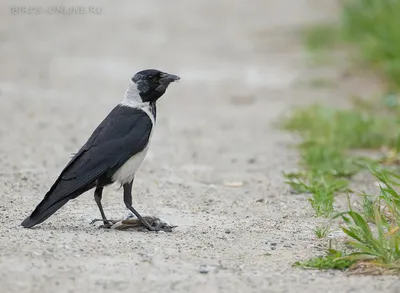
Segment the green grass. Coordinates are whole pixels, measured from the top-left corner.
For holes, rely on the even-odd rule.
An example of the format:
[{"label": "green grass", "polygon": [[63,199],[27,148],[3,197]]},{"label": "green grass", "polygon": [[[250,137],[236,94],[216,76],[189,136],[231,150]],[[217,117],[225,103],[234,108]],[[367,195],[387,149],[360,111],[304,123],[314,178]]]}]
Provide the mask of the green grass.
[{"label": "green grass", "polygon": [[[299,135],[301,142],[297,145],[301,158],[302,171],[295,173],[283,173],[286,181],[296,193],[309,193],[309,201],[317,216],[330,217],[336,212],[335,218],[341,217],[344,222],[342,230],[351,239],[345,244],[353,250],[342,258],[347,260],[346,265],[358,261],[370,261],[377,265],[384,266],[390,269],[400,269],[400,197],[391,184],[400,185],[400,175],[396,175],[389,167],[385,167],[380,164],[398,158],[398,143],[400,135],[400,123],[397,118],[397,110],[389,109],[382,99],[373,104],[364,102],[364,104],[356,103],[352,109],[333,109],[318,105],[314,105],[294,111],[292,116],[283,121],[282,127]],[[369,171],[382,186],[380,195],[368,195],[364,192],[360,194],[361,200],[361,210],[353,210],[353,204],[349,202],[349,210],[344,212],[334,211],[335,196],[340,193],[347,193],[352,192],[348,187],[351,177],[362,170]],[[374,160],[351,155],[350,150],[369,149],[373,150],[385,147],[393,150],[393,154],[383,160]],[[304,267],[325,268],[337,268],[342,262],[337,263],[337,254],[333,260],[333,253],[329,255],[311,259],[297,265]],[[318,238],[324,238],[329,231],[328,227],[320,226],[313,231]]]},{"label": "green grass", "polygon": [[345,0],[343,3],[341,27],[343,38],[354,46],[358,51],[359,58],[383,73],[389,82],[397,88],[400,86],[400,36],[399,32],[400,22],[400,0]]},{"label": "green grass", "polygon": [[[381,104],[369,105],[371,110],[367,110],[366,102],[363,107],[359,106],[349,109],[332,109],[318,104],[295,110],[291,116],[283,121],[282,127],[287,130],[296,133],[302,141],[297,145],[301,158],[300,166],[304,169],[298,173],[283,173],[286,181],[296,193],[311,193],[309,200],[317,216],[330,216],[333,212],[334,196],[339,193],[348,192],[348,183],[352,176],[363,169],[361,162],[365,161],[362,157],[349,156],[349,150],[366,149],[378,149],[382,147],[397,148],[400,135],[400,123],[395,115],[389,115],[385,105]],[[376,111],[380,106],[383,111]]]},{"label": "green grass", "polygon": [[[329,248],[326,255],[299,262],[294,265],[305,268],[330,269],[348,269],[354,264],[361,262],[400,272],[400,196],[398,192],[400,185],[400,107],[399,99],[400,80],[400,0],[343,0],[341,23],[336,25],[328,24],[305,28],[302,34],[304,45],[317,61],[333,55],[333,49],[350,45],[353,49],[354,59],[359,61],[364,68],[370,68],[385,80],[388,93],[383,93],[381,99],[367,100],[353,97],[353,107],[349,109],[337,109],[316,104],[308,107],[295,110],[290,117],[284,120],[281,127],[298,135],[300,142],[297,146],[301,158],[300,165],[301,170],[295,173],[283,173],[286,181],[295,193],[306,193],[316,216],[333,217],[328,225],[322,225],[315,228],[314,233],[319,238],[326,237],[333,222],[341,220],[341,228],[347,237],[345,244],[346,250]],[[355,174],[362,171],[369,172],[380,185],[380,193],[375,195],[364,192],[359,193],[360,204],[356,205],[351,201],[352,197],[348,196],[348,211],[334,211],[335,199],[337,194],[350,193],[349,184]],[[380,150],[384,148],[389,150],[383,158],[377,159],[357,156],[358,150]],[[327,80],[313,82],[310,87],[327,87]]]},{"label": "green grass", "polygon": [[290,185],[295,193],[310,193],[311,197],[308,199],[315,212],[316,216],[323,216],[327,217],[331,216],[334,211],[333,207],[334,197],[337,192],[347,191],[348,181],[343,179],[337,178],[329,174],[317,173],[310,172],[305,174],[295,173],[285,173],[283,174],[286,179],[286,183]]},{"label": "green grass", "polygon": [[[304,28],[301,32],[301,36],[304,44],[307,49],[311,54],[309,55],[311,63],[315,65],[319,65],[332,63],[332,54],[329,53],[329,50],[338,46],[338,44],[342,43],[343,38],[340,34],[341,32],[336,25],[327,23],[329,24],[322,24],[318,26],[311,26]],[[328,80],[320,80],[315,82],[312,82],[314,87],[325,87],[328,85],[332,86],[332,83],[328,84]]]},{"label": "green grass", "polygon": [[[320,163],[325,156],[335,157],[335,161],[342,163],[343,150],[358,148],[376,148],[383,145],[390,146],[395,146],[400,133],[398,117],[392,115],[388,116],[386,112],[376,113],[357,108],[353,108],[348,110],[340,109],[335,109],[316,104],[309,107],[299,109],[292,114],[290,118],[286,119],[282,126],[287,130],[298,133],[303,138],[303,146],[309,149],[313,147],[316,149],[310,155],[308,160],[312,163],[313,159]],[[320,145],[326,146],[327,150],[321,150]],[[379,104],[371,106],[375,109]]]},{"label": "green grass", "polygon": [[331,223],[327,223],[329,224],[324,224],[316,227],[314,230],[314,232],[318,239],[321,239],[327,237],[330,231],[331,225]]},{"label": "green grass", "polygon": [[344,43],[352,44],[356,50],[356,54],[354,57],[363,63],[367,63],[369,67],[373,67],[379,74],[383,74],[394,88],[399,89],[400,85],[400,35],[398,32],[400,25],[400,0],[342,0],[343,4],[341,12],[341,22],[338,24],[327,23],[314,26],[309,26],[303,29],[301,34],[304,45],[313,55],[314,60],[323,62],[331,55],[333,49]]},{"label": "green grass", "polygon": [[374,222],[374,205],[375,203],[371,196],[365,193],[362,193],[361,196],[362,196],[362,200],[361,204],[362,208],[362,214],[364,218],[367,222]]},{"label": "green grass", "polygon": [[311,26],[307,27],[302,30],[302,36],[303,42],[306,48],[311,51],[317,51],[331,49],[339,43],[341,38],[340,33],[341,33],[336,24],[324,24],[316,26]]},{"label": "green grass", "polygon": [[351,209],[348,211],[340,213],[334,217],[341,217],[345,224],[342,228],[343,232],[348,235],[350,239],[346,244],[355,251],[346,256],[347,259],[357,261],[355,260],[371,261],[380,266],[400,270],[400,196],[393,187],[393,183],[400,187],[399,175],[386,170],[381,170],[371,169],[372,174],[382,183],[380,189],[380,196],[370,204],[373,213],[372,224],[368,224],[365,212],[361,213]]},{"label": "green grass", "polygon": [[308,82],[309,87],[316,88],[337,88],[338,86],[339,85],[331,80],[322,78],[315,78],[311,80],[310,79],[309,84]]},{"label": "green grass", "polygon": [[[357,262],[366,262],[377,267],[382,267],[396,273],[400,273],[400,195],[393,186],[400,187],[400,176],[386,169],[377,169],[371,168],[370,171],[381,184],[380,191],[380,195],[374,199],[367,197],[363,194],[365,202],[361,210],[359,211],[354,210],[350,202],[348,211],[337,213],[332,219],[340,218],[344,221],[340,228],[348,237],[344,244],[349,248],[345,251],[329,249],[326,256],[312,258],[308,260],[298,262],[294,265],[303,268],[326,269],[337,269],[342,270],[347,269]],[[325,238],[329,232],[331,221],[329,223],[315,228],[314,232],[318,238]]]},{"label": "green grass", "polygon": [[299,267],[307,269],[313,269],[326,270],[330,269],[343,270],[347,269],[356,262],[353,260],[343,258],[345,255],[340,251],[329,249],[326,255],[309,259],[310,260],[296,262],[294,265],[295,267]]}]

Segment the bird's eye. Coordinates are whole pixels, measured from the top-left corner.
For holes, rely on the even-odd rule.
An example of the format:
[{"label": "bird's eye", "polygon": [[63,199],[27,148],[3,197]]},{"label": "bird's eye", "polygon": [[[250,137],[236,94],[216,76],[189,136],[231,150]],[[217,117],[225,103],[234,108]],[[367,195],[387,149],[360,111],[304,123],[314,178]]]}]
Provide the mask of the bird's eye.
[{"label": "bird's eye", "polygon": [[152,79],[154,77],[152,76],[148,76],[148,79]]}]

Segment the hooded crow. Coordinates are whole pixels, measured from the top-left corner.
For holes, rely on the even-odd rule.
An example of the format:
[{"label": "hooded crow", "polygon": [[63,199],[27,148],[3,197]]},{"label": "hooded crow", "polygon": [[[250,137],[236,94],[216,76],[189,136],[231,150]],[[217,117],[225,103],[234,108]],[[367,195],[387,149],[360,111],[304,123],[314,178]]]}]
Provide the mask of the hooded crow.
[{"label": "hooded crow", "polygon": [[123,101],[113,109],[94,131],[87,141],[73,157],[65,167],[42,201],[38,204],[34,211],[20,224],[24,227],[29,228],[41,223],[52,215],[70,200],[95,187],[94,198],[106,227],[111,226],[106,217],[101,203],[103,187],[116,182],[122,185],[125,205],[142,223],[148,230],[154,231],[159,228],[150,225],[132,206],[132,186],[135,175],[146,155],[155,124],[156,116],[156,101],[164,94],[170,83],[179,80],[178,76],[153,69],[146,69],[135,74],[132,78]]}]

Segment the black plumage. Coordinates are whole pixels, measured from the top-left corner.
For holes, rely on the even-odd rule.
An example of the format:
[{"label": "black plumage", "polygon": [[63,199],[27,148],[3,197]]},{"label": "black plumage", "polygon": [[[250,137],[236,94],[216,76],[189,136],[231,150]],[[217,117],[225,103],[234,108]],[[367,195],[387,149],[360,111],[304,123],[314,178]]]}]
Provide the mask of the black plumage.
[{"label": "black plumage", "polygon": [[94,197],[105,225],[109,225],[103,210],[101,202],[103,187],[118,181],[124,187],[124,204],[149,230],[157,230],[157,227],[152,227],[132,206],[132,188],[134,177],[147,152],[147,149],[156,117],[156,101],[164,94],[170,83],[179,80],[178,76],[166,73],[153,69],[147,69],[137,73],[132,77],[123,102],[114,108],[95,130],[87,141],[68,163],[50,189],[32,213],[22,222],[22,226],[29,228],[43,222],[70,200],[95,187]]},{"label": "black plumage", "polygon": [[117,170],[133,155],[140,152],[147,146],[150,134],[153,126],[150,118],[145,112],[139,109],[118,105],[110,113],[95,130],[83,147],[75,155],[70,161],[61,173],[56,181],[43,199],[29,217],[22,222],[22,226],[27,227],[31,227],[44,221],[70,200],[95,187],[102,187],[112,183],[112,177]]}]

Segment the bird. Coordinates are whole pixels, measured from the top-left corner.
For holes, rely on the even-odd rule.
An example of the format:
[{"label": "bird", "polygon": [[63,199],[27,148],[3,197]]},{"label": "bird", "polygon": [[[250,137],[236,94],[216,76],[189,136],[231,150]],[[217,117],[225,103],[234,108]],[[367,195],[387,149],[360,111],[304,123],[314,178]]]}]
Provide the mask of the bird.
[{"label": "bird", "polygon": [[32,212],[21,224],[24,228],[30,228],[43,222],[71,200],[94,188],[94,199],[100,212],[105,228],[111,226],[104,212],[101,201],[104,188],[116,182],[123,187],[123,198],[125,206],[140,220],[144,227],[151,231],[157,231],[158,227],[151,226],[132,206],[132,189],[135,176],[148,151],[156,120],[156,103],[160,97],[164,95],[169,85],[174,82],[180,80],[179,76],[154,69],[146,69],[136,73],[131,79],[122,102],[115,106],[93,132],[84,145],[71,158],[43,198]]}]

